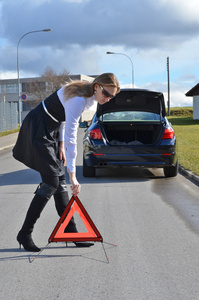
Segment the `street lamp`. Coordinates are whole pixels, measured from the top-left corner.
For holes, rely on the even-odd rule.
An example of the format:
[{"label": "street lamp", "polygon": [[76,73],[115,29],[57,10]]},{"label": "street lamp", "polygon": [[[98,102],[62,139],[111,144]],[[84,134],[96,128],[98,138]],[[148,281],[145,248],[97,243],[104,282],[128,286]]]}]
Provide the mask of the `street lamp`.
[{"label": "street lamp", "polygon": [[169,61],[169,57],[167,57],[167,70],[168,84],[168,110],[167,115],[170,116],[170,76]]},{"label": "street lamp", "polygon": [[131,58],[127,55],[122,53],[108,52],[105,53],[108,54],[114,54],[126,56],[130,61],[132,66],[132,88],[134,88],[134,71],[133,62]]},{"label": "street lamp", "polygon": [[52,30],[50,29],[43,29],[45,30],[40,30],[32,31],[28,32],[21,37],[18,42],[17,47],[17,66],[18,82],[18,102],[19,118],[19,125],[21,128],[21,119],[22,107],[22,103],[20,95],[20,87],[19,70],[19,45],[22,39],[27,35],[32,33],[43,32],[49,32]]}]

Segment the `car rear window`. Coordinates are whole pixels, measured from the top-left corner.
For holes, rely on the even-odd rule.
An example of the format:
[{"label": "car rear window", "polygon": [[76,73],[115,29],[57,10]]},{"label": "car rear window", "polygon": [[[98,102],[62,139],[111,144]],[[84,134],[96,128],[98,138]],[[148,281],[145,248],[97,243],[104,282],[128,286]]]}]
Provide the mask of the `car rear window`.
[{"label": "car rear window", "polygon": [[124,111],[120,112],[116,111],[118,112],[113,112],[104,114],[100,116],[100,120],[103,121],[109,122],[113,122],[117,121],[118,122],[128,122],[128,121],[132,122],[132,121],[136,122],[149,121],[147,122],[154,121],[160,121],[160,115],[155,113],[138,111]]}]

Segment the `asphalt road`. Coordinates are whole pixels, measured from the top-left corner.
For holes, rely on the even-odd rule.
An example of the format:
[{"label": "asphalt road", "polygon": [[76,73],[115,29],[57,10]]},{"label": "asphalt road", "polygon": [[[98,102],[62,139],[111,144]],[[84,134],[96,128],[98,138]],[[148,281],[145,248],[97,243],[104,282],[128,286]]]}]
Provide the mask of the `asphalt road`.
[{"label": "asphalt road", "polygon": [[[172,179],[164,178],[162,170],[121,169],[105,170],[99,170],[96,178],[83,178],[82,173],[82,142],[83,130],[79,130],[78,140],[79,144],[77,164],[77,176],[82,185],[82,189],[79,197],[102,236],[104,243],[96,242],[93,247],[85,249],[75,247],[71,244],[66,248],[64,243],[52,243],[46,247],[48,239],[58,220],[57,214],[54,207],[53,199],[50,200],[35,227],[33,237],[36,244],[43,249],[39,256],[19,249],[16,239],[16,235],[22,224],[24,217],[37,185],[40,181],[39,175],[34,171],[27,168],[12,158],[10,149],[0,151],[0,223],[1,227],[0,248],[0,264],[1,268],[0,293],[0,299],[9,300],[43,299],[62,300],[116,300],[130,299],[141,300],[180,300],[199,299],[199,188],[181,175]],[[80,231],[83,227],[80,217],[76,213],[75,217]],[[107,261],[103,246],[109,259]]]}]

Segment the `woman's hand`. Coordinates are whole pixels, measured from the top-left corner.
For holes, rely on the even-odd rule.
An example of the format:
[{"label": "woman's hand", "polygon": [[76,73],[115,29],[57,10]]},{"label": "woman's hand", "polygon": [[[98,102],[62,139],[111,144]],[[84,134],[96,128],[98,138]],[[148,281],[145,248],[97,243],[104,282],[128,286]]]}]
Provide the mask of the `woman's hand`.
[{"label": "woman's hand", "polygon": [[66,161],[65,150],[64,146],[64,142],[62,140],[59,145],[59,158],[62,162],[63,160],[63,165],[65,165]]},{"label": "woman's hand", "polygon": [[69,180],[71,184],[71,190],[73,195],[76,196],[77,196],[78,193],[80,193],[81,186],[78,181],[77,181],[75,172],[70,172],[70,171],[68,168]]}]

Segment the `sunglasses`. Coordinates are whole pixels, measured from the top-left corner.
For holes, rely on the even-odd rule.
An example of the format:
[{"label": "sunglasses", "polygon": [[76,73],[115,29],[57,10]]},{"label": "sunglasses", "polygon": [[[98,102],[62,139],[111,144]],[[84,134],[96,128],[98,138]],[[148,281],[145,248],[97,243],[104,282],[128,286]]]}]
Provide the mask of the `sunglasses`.
[{"label": "sunglasses", "polygon": [[103,88],[104,87],[100,85],[100,87],[102,91],[102,93],[105,97],[110,98],[116,97],[114,96],[116,95],[112,95],[107,91]]}]

